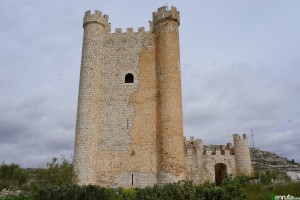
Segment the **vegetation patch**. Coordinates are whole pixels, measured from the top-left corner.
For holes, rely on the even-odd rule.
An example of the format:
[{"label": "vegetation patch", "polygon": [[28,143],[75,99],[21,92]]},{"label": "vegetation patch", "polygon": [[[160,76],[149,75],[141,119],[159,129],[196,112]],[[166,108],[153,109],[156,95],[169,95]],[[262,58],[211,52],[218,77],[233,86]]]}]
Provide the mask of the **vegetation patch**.
[{"label": "vegetation patch", "polygon": [[[76,178],[73,173],[72,166],[69,161],[64,158],[59,160],[55,158],[48,163],[46,169],[34,169],[28,170],[20,168],[18,164],[4,164],[0,165],[0,200],[65,200],[69,199],[76,200],[165,200],[234,200],[248,199],[250,200],[265,199],[270,199],[271,195],[291,195],[295,197],[300,197],[300,182],[291,182],[289,178],[283,173],[277,171],[267,170],[259,168],[255,168],[254,177],[241,176],[237,177],[229,176],[225,178],[220,186],[217,186],[213,183],[206,183],[199,185],[194,184],[188,181],[183,181],[175,183],[170,183],[163,186],[154,185],[153,187],[137,188],[131,188],[127,189],[121,188],[113,189],[90,185],[88,186],[79,186],[75,184]],[[282,182],[278,183],[279,179]]]}]

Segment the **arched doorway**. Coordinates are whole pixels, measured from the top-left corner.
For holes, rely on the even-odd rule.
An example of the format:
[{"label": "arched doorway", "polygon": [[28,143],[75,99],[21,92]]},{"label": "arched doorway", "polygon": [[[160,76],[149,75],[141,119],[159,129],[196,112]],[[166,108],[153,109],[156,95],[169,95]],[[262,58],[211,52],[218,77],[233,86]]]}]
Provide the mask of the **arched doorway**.
[{"label": "arched doorway", "polygon": [[215,171],[215,182],[217,186],[221,185],[221,184],[227,173],[227,166],[225,164],[221,163],[217,163],[217,165],[216,163],[214,167]]}]

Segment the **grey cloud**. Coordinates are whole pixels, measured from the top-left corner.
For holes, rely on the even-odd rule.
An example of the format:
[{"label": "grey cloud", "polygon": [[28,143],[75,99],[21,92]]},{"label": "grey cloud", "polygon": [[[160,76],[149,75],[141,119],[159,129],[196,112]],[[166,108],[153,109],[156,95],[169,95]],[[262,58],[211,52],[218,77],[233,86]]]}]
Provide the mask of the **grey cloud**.
[{"label": "grey cloud", "polygon": [[[23,99],[12,101],[0,106],[0,110],[2,114],[0,118],[0,146],[1,150],[0,154],[0,158],[7,157],[6,161],[12,161],[21,163],[25,166],[41,166],[43,160],[44,164],[53,157],[65,153],[68,157],[73,151],[74,132],[75,118],[75,104],[73,104],[74,108],[73,110],[65,103],[62,105],[57,105],[60,101],[58,95],[51,86],[42,86],[34,92]],[[11,158],[4,155],[8,152],[10,152]],[[13,152],[22,150],[19,154]],[[43,157],[42,162],[37,159]],[[27,159],[22,158],[26,155]],[[28,158],[32,156],[32,160]]]},{"label": "grey cloud", "polygon": [[[299,142],[295,142],[299,134],[296,127],[299,127],[299,123],[295,122],[292,128],[293,131],[288,131],[288,118],[298,119],[300,115],[297,111],[299,106],[297,106],[300,101],[300,95],[290,88],[297,88],[300,81],[291,72],[293,71],[291,67],[285,68],[285,71],[281,71],[280,67],[256,66],[246,63],[237,63],[226,66],[223,65],[206,68],[201,66],[197,69],[192,67],[183,73],[183,89],[192,90],[184,93],[184,110],[185,132],[189,135],[195,135],[200,138],[204,139],[204,142],[213,143],[217,142],[224,143],[232,140],[230,135],[236,132],[241,133],[245,132],[249,134],[253,128],[258,147],[276,152],[287,156],[293,155],[294,158],[300,159],[291,152],[299,151]],[[187,80],[195,85],[185,85]],[[278,149],[279,145],[283,148]],[[203,70],[199,73],[199,69]]]},{"label": "grey cloud", "polygon": [[[185,136],[193,135],[203,139],[205,143],[225,143],[232,140],[232,134],[253,131],[257,147],[267,150],[271,150],[283,156],[300,160],[298,153],[300,149],[299,136],[300,120],[300,83],[299,79],[300,69],[300,43],[299,36],[300,32],[298,2],[261,3],[257,0],[245,3],[231,2],[227,3],[194,1],[187,4],[177,0],[171,0],[167,4],[177,6],[181,13],[180,31],[184,120]],[[109,15],[113,27],[129,27],[148,26],[147,22],[151,19],[151,12],[161,6],[161,2],[143,2],[136,0],[124,1],[82,1],[76,0],[70,4],[59,0],[50,1],[26,0],[22,1],[13,0],[0,2],[0,59],[0,161],[17,162],[27,167],[42,166],[54,156],[73,154],[75,123],[81,52],[82,34],[82,18],[85,11],[98,9]],[[136,6],[127,7],[130,3]]]}]

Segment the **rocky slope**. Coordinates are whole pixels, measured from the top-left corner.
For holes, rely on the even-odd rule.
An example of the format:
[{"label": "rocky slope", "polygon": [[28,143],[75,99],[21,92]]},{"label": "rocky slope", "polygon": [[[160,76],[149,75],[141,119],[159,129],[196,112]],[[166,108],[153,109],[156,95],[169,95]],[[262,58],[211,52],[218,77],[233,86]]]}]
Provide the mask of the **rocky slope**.
[{"label": "rocky slope", "polygon": [[290,176],[292,180],[300,180],[300,164],[287,159],[280,156],[272,152],[264,151],[256,148],[252,148],[250,149],[251,155],[251,159],[254,167],[267,170],[275,170],[280,172],[284,172],[289,176]]}]

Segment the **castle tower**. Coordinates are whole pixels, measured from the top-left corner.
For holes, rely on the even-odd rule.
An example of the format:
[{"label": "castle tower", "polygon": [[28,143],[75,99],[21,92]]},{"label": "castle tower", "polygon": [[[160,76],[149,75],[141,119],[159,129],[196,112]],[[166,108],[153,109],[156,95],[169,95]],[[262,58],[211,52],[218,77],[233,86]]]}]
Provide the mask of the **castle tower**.
[{"label": "castle tower", "polygon": [[202,180],[203,182],[203,141],[199,139],[194,140],[194,137],[190,137],[190,140],[186,140],[186,138],[184,142],[185,146],[185,152],[186,172],[186,179],[189,180],[193,181],[195,183],[201,183]]},{"label": "castle tower", "polygon": [[242,174],[247,175],[251,175],[253,171],[251,161],[250,153],[247,136],[246,134],[243,134],[243,138],[241,138],[238,134],[234,134],[233,137],[234,149],[234,153],[236,169],[236,175],[240,175]]},{"label": "castle tower", "polygon": [[158,164],[159,162],[158,173],[158,183],[161,184],[181,180],[185,178],[184,142],[183,137],[183,126],[181,88],[180,62],[179,41],[179,32],[178,27],[180,23],[180,18],[179,13],[175,7],[172,7],[170,11],[166,7],[162,7],[158,9],[158,11],[153,13],[153,32],[155,36],[155,55],[157,83],[157,103],[158,113],[157,119],[158,123],[157,132]]},{"label": "castle tower", "polygon": [[85,15],[83,25],[84,31],[82,55],[79,92],[76,129],[74,160],[74,171],[77,176],[78,184],[96,184],[96,175],[98,143],[100,124],[100,104],[101,106],[100,98],[101,92],[100,88],[101,78],[101,71],[103,64],[103,51],[102,53],[103,39],[105,34],[105,30],[108,25],[108,18],[105,14],[103,17],[101,12],[96,10],[93,15],[89,10]]}]

